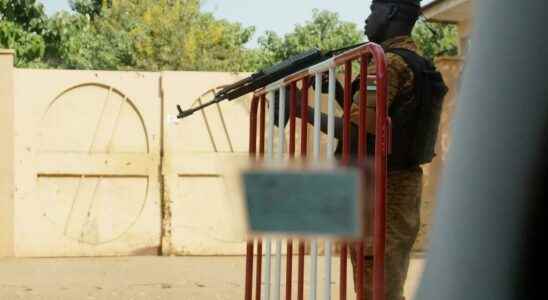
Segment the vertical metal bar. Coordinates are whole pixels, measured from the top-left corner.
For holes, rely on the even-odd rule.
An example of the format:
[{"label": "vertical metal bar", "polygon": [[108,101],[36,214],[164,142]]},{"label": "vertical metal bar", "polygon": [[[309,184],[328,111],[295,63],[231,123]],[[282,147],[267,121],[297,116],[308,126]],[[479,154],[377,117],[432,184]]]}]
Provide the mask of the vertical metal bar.
[{"label": "vertical metal bar", "polygon": [[329,161],[333,161],[335,157],[334,155],[335,149],[335,103],[336,77],[336,68],[329,68],[329,79],[328,102],[328,135],[327,154],[327,158]]},{"label": "vertical metal bar", "polygon": [[[367,110],[367,78],[368,56],[362,55],[360,62],[360,82],[359,95],[360,99],[359,104],[359,130],[358,153],[358,159],[360,162],[364,162],[366,158],[366,153],[367,149],[366,144],[367,122],[366,124]],[[362,240],[356,242],[357,262],[356,287],[356,300],[363,300],[365,291],[364,280],[364,241]],[[363,199],[364,202],[369,199]]]},{"label": "vertical metal bar", "polygon": [[[274,93],[269,91],[268,96],[269,110],[268,128],[267,151],[267,158],[271,161],[274,157],[274,123],[275,109],[274,111],[275,100]],[[264,272],[263,276],[265,282],[263,295],[265,300],[269,300],[271,295],[271,261],[272,255],[271,251],[272,247],[270,238],[267,238],[265,241]]]},{"label": "vertical metal bar", "polygon": [[274,108],[275,104],[275,97],[274,92],[269,92],[267,96],[269,105],[269,111],[268,130],[267,151],[268,156],[267,158],[271,160],[274,158],[274,124],[275,112]]},{"label": "vertical metal bar", "polygon": [[281,292],[281,265],[282,261],[281,257],[282,253],[282,241],[281,239],[277,239],[275,243],[275,248],[276,254],[275,252],[274,273],[274,281],[273,285],[274,285],[273,295],[272,299],[275,300],[280,300]]},{"label": "vertical metal bar", "polygon": [[256,300],[260,300],[261,298],[261,289],[262,283],[261,285],[262,278],[261,280],[262,272],[262,241],[260,238],[257,242],[257,253],[256,262],[257,266],[256,273],[256,291],[255,289],[256,295]]},{"label": "vertical metal bar", "polygon": [[270,300],[271,292],[271,263],[272,255],[271,251],[272,247],[271,239],[267,238],[265,241],[265,254],[263,260],[263,266],[264,264],[263,272],[264,284],[263,288],[264,288],[263,292],[264,298],[266,300]]},{"label": "vertical metal bar", "polygon": [[[278,153],[277,157],[280,161],[284,159],[285,141],[285,107],[286,97],[285,88],[283,85],[279,90],[279,113],[278,118],[279,142]],[[275,269],[274,286],[274,291],[273,300],[280,300],[281,290],[281,278],[282,248],[282,240],[278,239],[276,242]]]},{"label": "vertical metal bar", "polygon": [[[320,160],[320,128],[321,106],[321,94],[322,74],[315,74],[315,86],[314,117],[314,131],[313,158],[316,163]],[[311,241],[311,257],[310,280],[310,299],[315,300],[317,297],[317,276],[318,244],[316,240]]]},{"label": "vertical metal bar", "polygon": [[265,152],[265,119],[266,99],[266,95],[262,95],[260,99],[260,116],[259,125],[260,129],[259,138],[259,153],[263,156]]},{"label": "vertical metal bar", "polygon": [[[264,156],[265,148],[265,124],[266,96],[262,95],[260,98],[259,123],[259,153],[261,157]],[[261,300],[262,286],[262,272],[263,251],[262,249],[263,243],[259,238],[257,246],[257,252],[256,289],[256,300]]]},{"label": "vertical metal bar", "polygon": [[[253,240],[247,241],[246,254],[246,263],[245,286],[245,300],[252,300],[252,287],[253,265],[253,250],[254,244]],[[257,130],[257,121],[258,99],[256,96],[252,100],[250,112],[250,127],[249,148],[249,152],[251,156],[255,156],[257,143],[256,144]]]},{"label": "vertical metal bar", "polygon": [[291,240],[287,240],[287,246],[286,267],[286,300],[291,300],[292,298],[292,260],[293,244]]},{"label": "vertical metal bar", "polygon": [[[351,85],[352,75],[352,61],[347,61],[345,64],[344,93],[344,115],[343,138],[343,164],[347,164],[350,159],[350,116],[352,97]],[[348,246],[346,242],[341,243],[340,262],[340,300],[345,300],[347,297],[347,268]]]},{"label": "vertical metal bar", "polygon": [[387,180],[387,132],[388,128],[387,109],[388,82],[386,68],[387,68],[384,53],[381,47],[377,45],[372,47],[376,68],[377,83],[376,124],[375,166],[375,201],[374,224],[374,269],[373,296],[374,300],[384,300],[385,296],[385,279],[384,272],[385,260],[386,222],[386,202]]},{"label": "vertical metal bar", "polygon": [[352,93],[351,89],[352,81],[352,61],[345,62],[344,88],[344,101],[343,134],[343,152],[342,159],[344,164],[348,164],[350,157],[350,131],[351,121],[350,117],[352,100]]},{"label": "vertical metal bar", "polygon": [[308,95],[309,87],[309,78],[307,77],[302,80],[302,88],[301,111],[301,156],[306,157],[308,153],[308,109],[309,93]]},{"label": "vertical metal bar", "polygon": [[[296,112],[297,106],[296,91],[297,89],[296,82],[290,83],[290,96],[289,100],[290,108],[290,129],[289,150],[289,154],[290,158],[295,158],[296,138]],[[292,270],[293,262],[293,243],[291,239],[287,239],[286,268],[286,300],[291,300],[292,296]]]},{"label": "vertical metal bar", "polygon": [[[334,161],[335,143],[335,106],[336,72],[336,67],[329,68],[329,79],[328,102],[328,133],[327,156],[328,161]],[[331,287],[332,265],[332,240],[325,240],[325,272],[326,274],[324,286],[324,299],[328,300],[331,299]]]},{"label": "vertical metal bar", "polygon": [[253,265],[253,250],[254,244],[253,240],[251,240],[247,242],[246,254],[246,269],[245,290],[245,299],[247,300],[251,300],[252,298],[252,287]]},{"label": "vertical metal bar", "polygon": [[279,119],[278,117],[279,123],[278,129],[279,131],[279,139],[278,156],[277,158],[281,160],[284,158],[285,146],[285,112],[286,98],[286,94],[285,87],[282,86],[279,90]]},{"label": "vertical metal bar", "polygon": [[299,240],[299,250],[298,248],[299,253],[298,260],[298,282],[297,299],[300,300],[304,300],[304,269],[305,247],[305,243],[302,239],[300,242]]},{"label": "vertical metal bar", "polygon": [[290,84],[290,102],[289,100],[290,108],[290,130],[289,151],[289,155],[292,159],[295,155],[296,141],[295,142],[296,128],[296,112],[297,106],[296,91],[297,89],[296,82],[294,82]]},{"label": "vertical metal bar", "polygon": [[256,155],[257,141],[257,120],[258,102],[259,104],[258,98],[254,97],[252,100],[251,104],[250,113],[250,128],[249,145],[248,147],[250,155],[253,157]]},{"label": "vertical metal bar", "polygon": [[367,71],[369,60],[369,56],[363,55],[360,62],[360,81],[359,94],[360,98],[359,103],[359,133],[358,154],[358,158],[360,161],[366,159],[367,151],[366,143],[367,135],[367,124],[366,120],[367,114]]},{"label": "vertical metal bar", "polygon": [[315,74],[315,92],[314,113],[315,111],[314,118],[314,131],[313,158],[316,162],[320,160],[320,132],[321,126],[320,128],[321,112],[321,94],[322,74]]},{"label": "vertical metal bar", "polygon": [[[309,78],[305,77],[302,81],[302,99],[300,99],[301,103],[301,158],[306,159],[308,147],[308,100],[309,82]],[[305,242],[301,240],[298,247],[298,275],[297,300],[304,300],[304,269],[305,247]]]}]

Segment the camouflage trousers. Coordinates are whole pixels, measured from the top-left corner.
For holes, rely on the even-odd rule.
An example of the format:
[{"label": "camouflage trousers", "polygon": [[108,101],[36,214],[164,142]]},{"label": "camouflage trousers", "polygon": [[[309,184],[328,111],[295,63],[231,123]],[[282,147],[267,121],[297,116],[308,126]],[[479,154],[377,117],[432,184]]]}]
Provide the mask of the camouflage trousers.
[{"label": "camouflage trousers", "polygon": [[[420,225],[420,210],[422,186],[422,179],[423,173],[421,168],[417,167],[409,170],[389,172],[388,183],[386,224],[387,234],[385,258],[385,300],[404,300],[403,289],[407,276],[411,252],[419,231]],[[370,244],[366,248],[364,269],[365,291],[364,295],[367,300],[372,299],[372,272],[373,264],[371,243],[367,243]],[[354,282],[356,282],[357,274],[357,257],[355,248],[351,246],[350,251],[354,275]]]}]

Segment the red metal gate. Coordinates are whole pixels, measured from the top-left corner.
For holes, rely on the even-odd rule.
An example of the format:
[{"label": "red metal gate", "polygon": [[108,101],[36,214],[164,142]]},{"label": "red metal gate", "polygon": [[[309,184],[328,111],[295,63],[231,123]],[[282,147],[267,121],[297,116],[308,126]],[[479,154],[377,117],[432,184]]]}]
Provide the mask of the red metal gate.
[{"label": "red metal gate", "polygon": [[[288,155],[295,158],[296,132],[296,90],[299,81],[303,91],[302,124],[308,124],[306,109],[308,100],[309,80],[312,76],[316,76],[316,105],[320,104],[318,90],[321,90],[321,76],[329,71],[330,90],[329,101],[329,117],[331,123],[334,117],[333,107],[335,74],[336,68],[342,66],[344,70],[344,119],[342,164],[349,163],[351,153],[350,116],[352,101],[352,67],[354,62],[360,63],[359,113],[359,143],[357,156],[358,161],[365,162],[367,154],[366,144],[367,124],[366,120],[367,86],[369,80],[374,80],[377,86],[376,99],[376,138],[374,162],[374,181],[373,254],[373,300],[384,300],[385,211],[387,176],[387,158],[389,149],[390,121],[387,115],[387,77],[385,56],[382,47],[372,42],[346,52],[318,65],[289,76],[274,85],[267,87],[256,92],[251,103],[250,126],[250,140],[249,151],[252,156],[265,156],[265,141],[267,94],[276,88],[280,90],[280,110],[284,111],[283,106],[285,87],[289,86],[290,122]],[[260,300],[262,295],[263,247],[263,239],[248,241],[246,255],[245,300],[253,300],[253,271],[254,257],[256,257],[255,282],[255,299]],[[340,283],[339,300],[347,299],[347,266],[349,242],[341,242],[340,261]],[[300,240],[298,246],[297,300],[304,300],[304,273],[305,241]],[[292,296],[293,241],[288,240],[286,262],[286,299],[290,300]],[[358,259],[357,271],[356,299],[364,299],[364,259]],[[305,157],[309,154],[307,126],[301,126],[301,157]],[[354,243],[358,257],[364,257],[364,241]],[[329,125],[330,137],[328,150],[333,152],[333,124]],[[371,62],[375,64],[375,75],[368,75],[368,67]],[[316,299],[316,282],[312,281],[311,299]],[[274,298],[280,297],[280,283],[278,279]],[[270,287],[270,269],[265,280],[265,286]],[[330,289],[327,285],[325,299],[330,299]],[[268,288],[264,299],[270,299],[270,292]],[[270,255],[270,242],[268,242],[267,255]],[[318,143],[319,134],[313,139]],[[329,242],[328,255],[332,250]],[[255,243],[258,252],[254,254]],[[284,120],[279,120],[279,124],[284,124]],[[274,125],[268,123],[269,129]],[[314,153],[318,151],[315,145]],[[269,101],[274,101],[272,96]],[[270,260],[268,256],[268,268]]]}]

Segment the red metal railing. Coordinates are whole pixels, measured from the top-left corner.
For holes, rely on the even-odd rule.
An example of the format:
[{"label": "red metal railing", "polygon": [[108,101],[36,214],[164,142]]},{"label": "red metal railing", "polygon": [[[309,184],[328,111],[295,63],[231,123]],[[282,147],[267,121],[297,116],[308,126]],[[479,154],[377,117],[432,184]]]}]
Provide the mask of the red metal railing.
[{"label": "red metal railing", "polygon": [[[386,62],[383,49],[378,44],[370,43],[342,54],[327,62],[328,68],[344,66],[344,111],[343,150],[342,163],[347,164],[350,160],[351,151],[350,146],[350,114],[352,102],[351,88],[352,78],[352,63],[358,59],[360,64],[359,115],[359,144],[357,156],[358,160],[364,162],[367,156],[366,150],[367,116],[366,111],[367,105],[367,80],[375,80],[377,86],[376,103],[376,139],[374,163],[374,183],[375,195],[374,199],[373,236],[373,300],[384,300],[384,278],[385,228],[385,212],[387,177],[387,165],[389,134],[389,119],[387,115],[387,81]],[[289,99],[290,107],[289,157],[295,157],[296,116],[296,97],[297,83],[301,81],[303,99],[301,109],[301,157],[306,157],[308,153],[307,106],[308,100],[309,78],[319,72],[324,73],[328,69],[319,67],[300,71],[282,81],[281,88],[289,85],[290,89]],[[250,140],[249,151],[252,156],[257,156],[257,136],[259,136],[259,155],[263,155],[265,151],[265,119],[266,95],[268,91],[266,88],[256,92],[251,103],[250,128]],[[357,263],[356,298],[360,300],[364,299],[364,241],[354,242],[358,258]],[[247,245],[246,262],[245,293],[245,300],[252,300],[254,241],[250,240]],[[340,287],[339,296],[341,300],[347,298],[347,268],[348,242],[342,242],[340,256]],[[304,273],[305,241],[299,241],[298,250],[297,299],[303,300],[304,294]],[[289,240],[287,244],[286,269],[286,299],[290,300],[292,296],[293,242]],[[257,242],[257,263],[255,285],[255,299],[261,300],[262,242],[259,238]],[[375,75],[368,74],[368,66],[372,60],[375,65]],[[259,128],[259,134],[257,134],[257,114],[260,107]]]}]

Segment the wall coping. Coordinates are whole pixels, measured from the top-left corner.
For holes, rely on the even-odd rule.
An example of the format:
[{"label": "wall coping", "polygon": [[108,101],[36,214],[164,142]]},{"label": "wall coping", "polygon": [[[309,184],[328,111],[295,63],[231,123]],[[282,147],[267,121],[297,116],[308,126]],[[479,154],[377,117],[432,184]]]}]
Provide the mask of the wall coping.
[{"label": "wall coping", "polygon": [[15,55],[15,50],[9,49],[4,49],[0,48],[0,55]]}]

